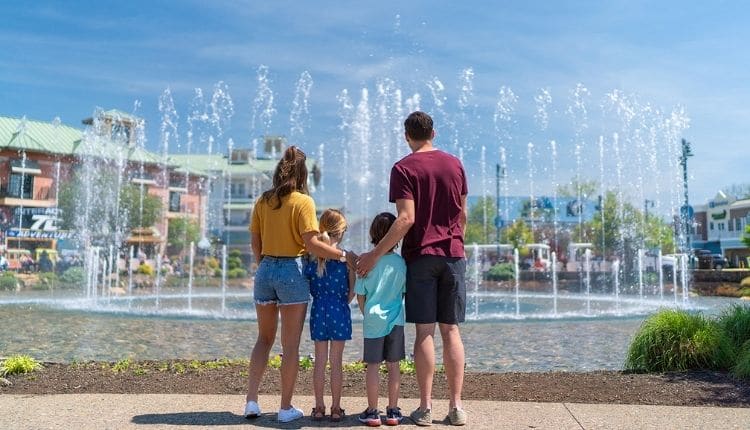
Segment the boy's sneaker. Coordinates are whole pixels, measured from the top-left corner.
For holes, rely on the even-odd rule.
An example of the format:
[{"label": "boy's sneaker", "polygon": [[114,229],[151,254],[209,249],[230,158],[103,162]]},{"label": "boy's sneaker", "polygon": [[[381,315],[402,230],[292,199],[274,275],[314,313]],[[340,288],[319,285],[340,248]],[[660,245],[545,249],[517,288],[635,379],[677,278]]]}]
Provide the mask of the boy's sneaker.
[{"label": "boy's sneaker", "polygon": [[431,409],[421,410],[418,408],[410,414],[410,418],[416,425],[421,426],[432,426]]},{"label": "boy's sneaker", "polygon": [[293,421],[303,417],[304,415],[303,411],[297,408],[292,405],[289,409],[280,409],[278,413],[278,421],[284,423]]},{"label": "boy's sneaker", "polygon": [[369,426],[376,427],[381,425],[381,420],[378,409],[369,409],[369,408],[364,411],[358,416],[358,420],[363,423]]},{"label": "boy's sneaker", "polygon": [[451,425],[458,426],[462,426],[466,424],[467,420],[467,414],[463,409],[459,409],[454,407],[448,414],[448,419]]},{"label": "boy's sneaker", "polygon": [[386,425],[393,426],[397,425],[402,422],[403,417],[400,408],[396,407],[394,408],[387,408],[386,421]]},{"label": "boy's sneaker", "polygon": [[244,412],[244,418],[249,419],[260,417],[261,413],[258,403],[255,401],[247,401]]}]

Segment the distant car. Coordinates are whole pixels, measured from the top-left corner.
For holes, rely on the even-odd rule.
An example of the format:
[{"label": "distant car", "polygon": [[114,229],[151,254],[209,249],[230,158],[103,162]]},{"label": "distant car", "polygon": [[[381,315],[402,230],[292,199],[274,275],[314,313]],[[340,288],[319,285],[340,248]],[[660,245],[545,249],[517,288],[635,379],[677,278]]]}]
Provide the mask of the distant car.
[{"label": "distant car", "polygon": [[720,270],[728,266],[726,258],[723,255],[719,254],[711,254],[710,256],[712,268]]},{"label": "distant car", "polygon": [[726,258],[721,254],[716,253],[712,253],[707,250],[696,250],[695,254],[698,260],[698,268],[708,270],[712,269],[716,269],[720,270],[724,268],[728,267],[728,262]]}]

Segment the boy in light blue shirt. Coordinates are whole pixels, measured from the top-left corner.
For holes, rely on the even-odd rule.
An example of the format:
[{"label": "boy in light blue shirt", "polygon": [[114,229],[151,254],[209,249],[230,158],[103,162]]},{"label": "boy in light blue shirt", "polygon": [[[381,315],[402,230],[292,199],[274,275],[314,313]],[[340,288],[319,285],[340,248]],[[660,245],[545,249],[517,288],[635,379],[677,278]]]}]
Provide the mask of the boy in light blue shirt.
[{"label": "boy in light blue shirt", "polygon": [[[366,379],[366,388],[368,400],[368,408],[358,416],[359,421],[371,426],[378,426],[382,423],[378,409],[379,367],[382,362],[386,362],[388,373],[388,405],[386,409],[386,425],[398,425],[402,419],[398,401],[400,386],[400,374],[399,363],[405,356],[404,326],[405,320],[403,300],[406,280],[406,266],[403,258],[391,250],[378,260],[377,264],[365,278],[358,278],[355,287],[359,307],[363,314],[364,351],[363,360],[367,364]],[[370,228],[371,241],[376,246],[388,231],[396,218],[393,214],[384,211],[375,217]]]}]

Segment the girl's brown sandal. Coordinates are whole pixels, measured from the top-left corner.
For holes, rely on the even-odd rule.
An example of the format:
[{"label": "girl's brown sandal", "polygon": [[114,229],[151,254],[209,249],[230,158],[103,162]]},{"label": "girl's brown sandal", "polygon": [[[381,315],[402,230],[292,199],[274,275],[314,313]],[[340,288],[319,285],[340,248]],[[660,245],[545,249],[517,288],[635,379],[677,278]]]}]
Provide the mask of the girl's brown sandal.
[{"label": "girl's brown sandal", "polygon": [[341,407],[335,408],[332,407],[331,410],[330,420],[333,422],[340,422],[346,416],[345,413],[344,409],[340,408]]},{"label": "girl's brown sandal", "polygon": [[326,410],[325,406],[318,406],[314,407],[311,413],[311,417],[313,421],[321,421],[325,418],[326,414]]}]

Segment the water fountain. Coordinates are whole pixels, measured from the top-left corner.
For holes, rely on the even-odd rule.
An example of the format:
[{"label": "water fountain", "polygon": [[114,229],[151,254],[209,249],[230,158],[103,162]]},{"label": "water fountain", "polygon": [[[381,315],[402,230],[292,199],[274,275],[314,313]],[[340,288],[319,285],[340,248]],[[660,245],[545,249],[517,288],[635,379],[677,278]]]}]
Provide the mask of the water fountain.
[{"label": "water fountain", "polygon": [[[590,96],[582,85],[575,88],[572,109],[554,108],[549,90],[543,90],[535,100],[536,130],[524,116],[524,105],[510,88],[501,85],[492,126],[496,139],[478,140],[490,133],[483,129],[473,104],[473,71],[463,70],[461,96],[452,109],[451,92],[438,77],[432,77],[412,91],[393,79],[380,79],[372,92],[369,88],[342,90],[338,98],[340,125],[324,143],[312,142],[307,130],[312,107],[307,104],[313,77],[303,73],[297,84],[290,121],[291,136],[312,156],[325,161],[325,184],[315,192],[335,197],[330,203],[344,209],[353,226],[344,244],[358,252],[368,248],[366,221],[377,211],[393,209],[386,197],[390,166],[407,152],[401,128],[404,113],[421,107],[435,114],[438,134],[437,145],[463,158],[471,184],[482,184],[475,193],[487,198],[488,166],[498,163],[497,214],[481,213],[483,238],[489,236],[495,214],[504,228],[512,224],[518,211],[511,199],[511,189],[527,190],[533,241],[539,243],[467,243],[468,334],[487,323],[502,331],[504,322],[524,319],[528,325],[550,321],[573,330],[606,333],[613,325],[635,326],[641,317],[661,307],[702,308],[704,302],[690,298],[687,255],[660,249],[646,249],[639,237],[643,228],[633,231],[623,228],[612,232],[612,243],[605,234],[605,211],[586,214],[583,208],[582,180],[599,179],[604,207],[606,189],[617,195],[615,214],[623,214],[627,201],[647,197],[657,200],[655,216],[675,215],[679,204],[678,166],[672,161],[675,142],[688,122],[679,108],[669,114],[641,105],[617,92],[607,93],[599,129],[591,136],[592,112],[584,100]],[[138,248],[124,242],[123,212],[115,195],[100,195],[90,186],[80,204],[81,219],[77,222],[86,268],[85,284],[75,291],[0,293],[0,307],[32,302],[45,308],[110,315],[160,316],[151,320],[155,325],[188,317],[221,320],[235,332],[242,331],[235,325],[253,319],[252,289],[227,285],[228,256],[225,244],[214,250],[221,272],[219,288],[204,285],[205,276],[195,272],[207,248],[200,245],[212,233],[205,227],[198,242],[190,242],[185,257],[187,270],[179,285],[170,284],[162,274],[163,259],[155,259],[156,275],[152,286],[142,287],[132,262],[138,260]],[[178,127],[177,107],[166,93],[163,102],[161,135],[162,181],[166,181],[169,148],[179,146],[177,137],[182,129],[189,154],[199,147],[213,154],[235,147],[226,132],[234,109],[226,85],[217,85],[210,103],[204,103],[202,91],[196,90],[185,127]],[[237,146],[252,145],[257,156],[258,136],[272,132],[277,108],[267,67],[258,68],[258,91],[252,105],[251,141]],[[549,251],[548,265],[524,267],[524,249],[532,245],[545,245]],[[110,209],[118,220],[103,242],[97,237],[105,230],[92,211],[99,204]],[[576,229],[589,216],[601,217],[601,240],[597,243]],[[81,143],[96,155],[101,125],[96,114]],[[514,274],[507,281],[489,281],[485,275],[495,263],[507,264]],[[576,266],[560,243],[568,236],[585,245]],[[569,185],[573,191],[573,214],[568,221],[557,185]],[[573,142],[558,133],[561,126],[548,127],[562,110],[570,112],[563,124],[575,130]],[[123,151],[108,164],[118,172],[115,188],[120,189],[127,179],[123,173],[126,160]],[[83,157],[82,163],[90,184],[102,157]],[[667,186],[651,191],[643,179],[649,175],[666,178]],[[645,262],[646,254],[655,256],[658,287]],[[552,195],[552,209],[544,212],[536,201],[547,193]],[[147,146],[141,123],[136,130],[135,147]],[[147,192],[143,181],[138,183],[141,213]],[[647,124],[648,142],[639,139],[641,123]],[[215,206],[203,209],[209,219],[220,215]],[[148,172],[142,160],[136,176],[145,179]],[[224,178],[223,188],[214,193],[228,193],[229,176]],[[118,265],[118,255],[129,257],[127,266]],[[597,324],[597,330],[581,329],[578,324]],[[624,243],[635,243],[638,247],[633,256]],[[629,171],[638,163],[641,170],[630,178]],[[418,89],[427,88],[431,97],[422,98]],[[460,136],[467,129],[477,129],[476,135]],[[565,171],[575,173],[574,178],[562,178]],[[671,276],[672,296],[666,292]],[[634,151],[649,152],[636,158]],[[617,317],[618,324],[606,323]]]}]

